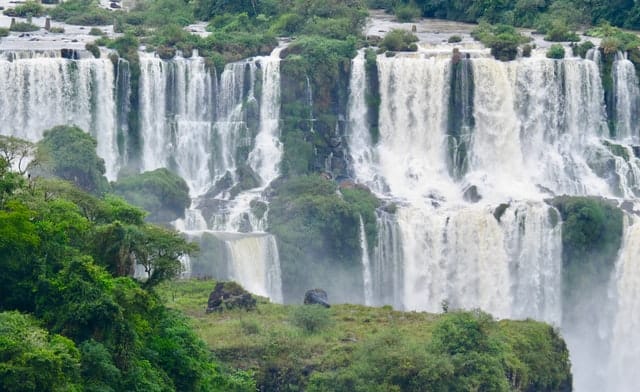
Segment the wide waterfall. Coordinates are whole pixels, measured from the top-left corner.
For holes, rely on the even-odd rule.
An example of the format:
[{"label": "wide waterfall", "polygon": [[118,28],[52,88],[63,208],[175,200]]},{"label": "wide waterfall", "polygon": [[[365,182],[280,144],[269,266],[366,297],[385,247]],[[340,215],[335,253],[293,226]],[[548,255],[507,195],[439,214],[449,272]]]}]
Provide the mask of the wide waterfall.
[{"label": "wide waterfall", "polygon": [[46,52],[20,51],[22,52],[5,52],[0,55],[0,116],[3,126],[2,133],[35,142],[42,138],[43,131],[58,125],[76,125],[94,136],[98,141],[97,153],[105,160],[107,177],[111,180],[115,180],[122,163],[118,146],[118,127],[116,101],[116,81],[113,62],[107,58],[97,59],[83,56],[79,59],[73,60],[62,57],[60,51]]},{"label": "wide waterfall", "polygon": [[[372,302],[413,310],[428,310],[481,308],[500,318],[533,318],[551,323],[570,335],[584,326],[593,330],[585,335],[566,336],[573,356],[576,389],[590,392],[616,380],[615,390],[627,390],[637,383],[627,365],[636,359],[640,344],[630,344],[630,327],[636,325],[634,298],[640,290],[631,260],[640,237],[637,225],[629,227],[613,287],[619,305],[613,333],[610,328],[611,313],[596,310],[596,325],[568,326],[563,315],[562,223],[559,212],[544,200],[562,194],[636,198],[639,162],[634,147],[623,143],[637,141],[638,83],[632,63],[620,56],[614,63],[617,134],[609,137],[599,63],[574,57],[559,61],[536,56],[503,63],[474,52],[466,57],[427,51],[376,57],[380,89],[379,142],[373,143],[367,118],[365,61],[362,52],[352,62],[348,139],[354,179],[366,185],[398,210],[393,214],[378,210],[378,240],[371,259]],[[592,371],[595,363],[589,354],[605,360],[610,355],[610,375]],[[598,347],[583,350],[593,342],[596,338]],[[610,350],[607,336],[613,336]]]}]

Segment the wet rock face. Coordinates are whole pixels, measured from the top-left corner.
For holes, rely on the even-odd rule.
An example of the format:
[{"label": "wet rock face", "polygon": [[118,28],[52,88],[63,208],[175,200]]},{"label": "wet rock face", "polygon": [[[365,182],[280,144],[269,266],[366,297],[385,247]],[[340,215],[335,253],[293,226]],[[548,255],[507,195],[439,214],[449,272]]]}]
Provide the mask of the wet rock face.
[{"label": "wet rock face", "polygon": [[330,305],[328,302],[328,297],[326,291],[321,289],[317,288],[315,289],[309,290],[305,293],[304,302],[305,305],[309,305],[316,304],[321,305],[329,309]]},{"label": "wet rock face", "polygon": [[256,309],[256,300],[250,293],[245,290],[238,284],[234,282],[218,282],[209,297],[206,313],[219,312],[231,309],[244,309],[248,311]]}]

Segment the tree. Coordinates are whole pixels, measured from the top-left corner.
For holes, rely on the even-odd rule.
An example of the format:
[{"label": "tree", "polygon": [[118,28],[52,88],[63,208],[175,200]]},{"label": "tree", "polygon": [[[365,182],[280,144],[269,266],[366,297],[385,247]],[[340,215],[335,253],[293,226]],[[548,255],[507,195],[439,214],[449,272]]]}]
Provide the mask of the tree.
[{"label": "tree", "polygon": [[2,158],[21,175],[25,174],[27,167],[27,161],[31,158],[33,158],[36,151],[35,145],[28,141],[10,136],[6,136],[0,135],[0,158]]},{"label": "tree", "polygon": [[105,176],[105,161],[96,155],[97,142],[91,135],[74,126],[57,126],[45,132],[43,138],[37,145],[37,157],[38,165],[31,166],[38,174],[45,175],[49,174],[72,182],[85,191],[100,195],[106,192],[109,186]]}]

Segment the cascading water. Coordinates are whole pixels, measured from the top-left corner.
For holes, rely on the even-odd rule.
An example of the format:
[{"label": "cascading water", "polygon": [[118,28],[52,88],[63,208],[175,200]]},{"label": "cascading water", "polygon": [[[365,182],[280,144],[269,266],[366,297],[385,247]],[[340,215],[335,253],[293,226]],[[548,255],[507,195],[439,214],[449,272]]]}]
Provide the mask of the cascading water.
[{"label": "cascading water", "polygon": [[[438,311],[442,308],[480,308],[502,318],[535,318],[561,327],[570,334],[577,330],[564,324],[562,304],[562,224],[559,212],[545,203],[544,198],[562,194],[636,197],[638,189],[638,161],[636,149],[618,142],[634,140],[629,118],[635,118],[637,79],[625,60],[619,58],[615,66],[618,122],[620,130],[615,141],[607,139],[604,94],[596,55],[587,60],[572,58],[560,61],[535,57],[504,63],[475,54],[469,59],[424,50],[415,54],[398,54],[394,57],[378,56],[377,62],[380,87],[379,142],[372,144],[365,103],[366,72],[362,53],[352,61],[348,138],[354,179],[368,186],[397,211],[393,214],[378,210],[378,239],[371,262],[373,304],[391,304],[399,308]],[[584,351],[579,337],[567,337],[574,360],[575,386],[589,392],[599,385],[583,356],[591,352],[604,358],[606,347]],[[619,309],[633,305],[621,302],[636,295],[618,284]],[[631,254],[638,235],[631,227],[623,254]],[[633,357],[635,348],[619,354],[614,341],[613,358]],[[600,341],[609,322],[596,321]],[[622,319],[616,324],[621,338],[625,334]],[[596,317],[607,318],[609,314],[601,312]],[[628,385],[637,385],[630,377]]]},{"label": "cascading water", "polygon": [[640,252],[640,225],[634,217],[633,225],[627,228],[623,248],[616,266],[616,283],[617,311],[613,327],[610,359],[608,369],[608,384],[606,389],[611,391],[628,392],[636,391],[640,382],[640,375],[637,371],[637,365],[640,360],[640,336],[638,332],[640,325],[640,265],[637,261],[637,257]]},{"label": "cascading water", "polygon": [[[167,62],[152,55],[141,54],[140,107],[142,154],[142,167],[146,170],[169,166],[185,179],[194,198],[191,208],[186,211],[185,218],[175,222],[175,226],[195,239],[200,239],[205,233],[215,236],[225,243],[227,259],[203,261],[229,264],[220,277],[235,279],[249,290],[277,301],[282,301],[278,254],[274,236],[262,232],[264,217],[255,217],[250,208],[256,200],[262,201],[262,192],[269,183],[278,176],[282,149],[279,137],[280,88],[279,55],[282,48],[277,48],[270,56],[229,64],[225,68],[218,84],[214,71],[205,66],[204,60],[196,54],[188,59],[179,56]],[[262,87],[260,99],[256,99],[255,94],[258,77]],[[242,184],[253,177],[256,183],[248,189],[242,188]],[[193,271],[190,264],[184,267]]]},{"label": "cascading water", "polygon": [[613,79],[614,83],[616,115],[615,124],[616,136],[620,139],[630,141],[638,142],[640,135],[638,127],[638,123],[640,112],[640,92],[639,83],[633,63],[625,58],[620,52],[613,64]]},{"label": "cascading water", "polygon": [[366,233],[362,216],[359,216],[359,222],[360,244],[362,254],[361,258],[363,274],[364,300],[365,304],[369,306],[373,304],[372,275],[371,270],[371,266],[369,254],[369,250],[367,242]]},{"label": "cascading water", "polygon": [[77,60],[62,58],[59,52],[23,52],[4,52],[0,58],[0,118],[3,124],[2,133],[35,142],[42,138],[44,130],[60,125],[75,125],[92,134],[97,140],[97,154],[105,160],[107,178],[115,180],[121,164],[118,145],[115,95],[116,91],[114,67],[110,59],[81,58]]}]

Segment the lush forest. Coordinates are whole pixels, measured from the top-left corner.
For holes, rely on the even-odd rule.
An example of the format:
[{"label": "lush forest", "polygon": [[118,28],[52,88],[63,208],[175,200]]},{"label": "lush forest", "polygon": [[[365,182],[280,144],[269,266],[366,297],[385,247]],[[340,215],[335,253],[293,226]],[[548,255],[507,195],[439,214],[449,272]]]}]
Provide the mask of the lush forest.
[{"label": "lush forest", "polygon": [[[34,144],[10,137],[0,136],[0,332],[0,389],[4,391],[171,391],[208,391],[253,390],[254,383],[248,374],[227,369],[214,359],[205,345],[196,335],[183,315],[165,307],[155,290],[158,284],[177,276],[180,269],[180,256],[197,250],[176,232],[145,222],[147,213],[109,192],[109,185],[104,177],[104,163],[95,153],[95,139],[74,127],[58,127],[49,131],[41,142]],[[142,280],[133,279],[135,263],[143,267]],[[41,174],[25,178],[24,170]]]}]

